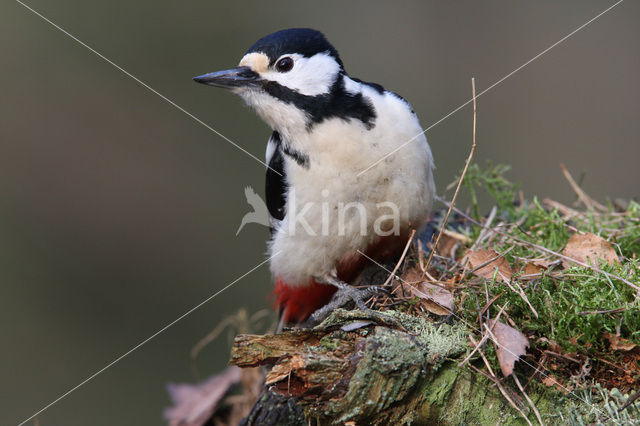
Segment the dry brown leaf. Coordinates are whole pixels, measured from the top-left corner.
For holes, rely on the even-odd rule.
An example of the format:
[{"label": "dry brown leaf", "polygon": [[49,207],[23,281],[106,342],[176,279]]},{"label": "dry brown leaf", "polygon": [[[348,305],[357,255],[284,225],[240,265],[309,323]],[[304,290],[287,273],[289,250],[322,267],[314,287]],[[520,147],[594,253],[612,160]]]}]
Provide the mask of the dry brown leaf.
[{"label": "dry brown leaf", "polygon": [[500,255],[497,252],[491,249],[478,250],[468,251],[466,255],[469,260],[470,265],[472,269],[476,268],[484,263],[491,262],[473,272],[477,275],[489,279],[493,279],[497,267],[498,269],[497,280],[505,282],[509,282],[513,273],[508,261],[503,257],[497,257]]},{"label": "dry brown leaf", "polygon": [[164,416],[170,426],[202,426],[209,420],[215,411],[219,402],[226,394],[231,386],[240,382],[241,378],[241,369],[237,367],[233,366],[228,368],[223,372],[195,385],[189,384],[181,384],[171,383],[167,386],[170,397],[175,406],[165,409]]},{"label": "dry brown leaf", "polygon": [[542,383],[548,387],[554,387],[559,391],[566,394],[568,390],[564,388],[561,383],[557,381],[554,377],[550,376],[546,376],[543,380],[542,378]]},{"label": "dry brown leaf", "polygon": [[451,292],[433,284],[423,283],[421,286],[421,290],[414,289],[417,296],[422,298],[422,305],[430,312],[436,315],[450,315],[453,310],[454,304],[453,296]]},{"label": "dry brown leaf", "polygon": [[490,323],[492,332],[497,340],[497,355],[502,372],[505,377],[512,374],[515,362],[522,356],[526,354],[526,349],[529,345],[528,339],[519,331],[501,322],[493,320]]},{"label": "dry brown leaf", "polygon": [[443,234],[440,239],[436,248],[436,252],[440,255],[444,257],[451,258],[455,258],[455,252],[460,242],[455,238],[446,234]]},{"label": "dry brown leaf", "polygon": [[407,272],[404,276],[402,285],[398,284],[394,289],[393,293],[397,295],[402,295],[404,287],[404,292],[410,292],[412,296],[420,298],[420,302],[423,307],[430,312],[436,315],[448,315],[454,310],[454,298],[452,293],[447,289],[437,285],[421,281],[421,271],[416,267]]},{"label": "dry brown leaf", "polygon": [[572,337],[568,337],[567,340],[569,340],[570,343],[575,346],[578,346],[578,339],[584,335],[584,333],[582,333],[577,336]]},{"label": "dry brown leaf", "polygon": [[621,351],[628,352],[636,348],[638,345],[634,343],[629,340],[613,334],[609,333],[604,333],[604,337],[609,341],[612,349],[617,351]]},{"label": "dry brown leaf", "polygon": [[523,271],[523,275],[531,275],[540,274],[544,269],[543,267],[534,263],[530,262],[529,262],[524,266]]},{"label": "dry brown leaf", "polygon": [[[596,235],[591,233],[585,234],[576,234],[572,235],[562,253],[565,256],[587,263],[597,266],[600,261],[604,260],[612,265],[619,261],[618,257],[611,243]],[[570,261],[563,259],[563,267],[568,268],[575,265]]]}]

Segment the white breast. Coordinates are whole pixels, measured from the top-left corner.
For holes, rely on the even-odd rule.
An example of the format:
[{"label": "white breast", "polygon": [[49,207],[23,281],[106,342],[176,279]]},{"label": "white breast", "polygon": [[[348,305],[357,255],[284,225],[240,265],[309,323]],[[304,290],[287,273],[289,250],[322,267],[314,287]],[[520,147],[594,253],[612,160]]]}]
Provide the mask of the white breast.
[{"label": "white breast", "polygon": [[[379,93],[370,87],[348,79],[346,86],[349,91],[359,90],[372,101],[376,114],[375,126],[369,131],[357,120],[328,119],[314,126],[313,130],[293,135],[290,142],[294,148],[307,154],[310,160],[309,168],[305,168],[288,159],[285,164],[289,189],[287,197],[289,210],[270,243],[270,253],[280,252],[271,262],[271,271],[291,285],[304,285],[313,277],[321,276],[331,272],[339,260],[358,250],[363,250],[378,237],[381,220],[393,213],[393,206],[397,207],[399,223],[380,227],[393,232],[421,226],[426,219],[435,193],[432,171],[434,167],[431,151],[417,119],[406,102],[389,92]],[[359,176],[357,174],[413,138],[414,140]],[[293,206],[299,215],[303,210],[305,222],[291,220]],[[350,203],[353,208],[344,208]],[[362,210],[366,213],[362,221]]]}]

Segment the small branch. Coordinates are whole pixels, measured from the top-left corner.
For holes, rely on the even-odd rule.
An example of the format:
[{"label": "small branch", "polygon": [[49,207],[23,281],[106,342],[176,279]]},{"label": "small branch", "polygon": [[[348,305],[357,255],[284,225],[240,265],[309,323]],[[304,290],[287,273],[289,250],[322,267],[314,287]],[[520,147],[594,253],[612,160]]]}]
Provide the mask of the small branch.
[{"label": "small branch", "polygon": [[470,364],[470,366],[472,369],[486,377],[494,383],[513,408],[517,410],[529,426],[532,426],[532,424],[524,412],[522,411],[508,394],[499,380],[495,377],[493,377],[487,373]]},{"label": "small branch", "polygon": [[619,308],[606,310],[586,311],[580,312],[576,314],[578,315],[585,315],[600,314],[617,313],[626,311],[629,308],[625,307],[622,307],[624,308]]},{"label": "small branch", "polygon": [[550,355],[566,360],[579,364],[583,363],[581,361],[569,356],[559,353],[548,350],[544,350],[542,354]]},{"label": "small branch", "polygon": [[582,203],[589,209],[594,209],[594,207],[602,211],[607,212],[608,210],[606,207],[600,204],[587,195],[579,186],[575,181],[570,173],[564,164],[559,164],[562,172],[576,194]]},{"label": "small branch", "polygon": [[415,235],[416,231],[417,230],[413,229],[407,242],[403,252],[400,258],[396,264],[393,270],[387,279],[382,286],[382,287],[386,287],[390,282],[395,275],[406,255],[411,243],[412,242]]},{"label": "small branch", "polygon": [[[480,346],[484,344],[484,343],[490,336],[490,334],[483,334],[483,335],[480,341],[466,358],[458,364],[458,367],[463,367],[470,359],[474,354],[475,352],[479,350]],[[506,303],[500,310],[497,315],[495,320],[494,321],[494,326],[500,318],[505,309],[508,305],[508,303]],[[470,335],[470,339],[474,340],[472,338]]]},{"label": "small branch", "polygon": [[456,200],[464,178],[476,148],[476,102],[475,79],[471,78],[472,85],[473,107],[473,123],[472,142],[472,146],[464,168],[459,179],[451,204],[444,219],[443,220],[440,231],[437,236],[425,266],[425,270],[428,269],[443,232],[446,227],[448,220]]},{"label": "small branch", "polygon": [[[517,291],[513,291],[517,294],[522,298],[532,311],[536,318],[540,317],[539,316],[537,312],[533,306],[528,299],[526,295],[516,280],[512,280],[511,282],[517,289]],[[511,283],[507,283],[508,286],[513,290],[513,289],[510,284]]]},{"label": "small branch", "polygon": [[[486,231],[488,230],[483,228],[480,234],[472,246],[470,250],[475,250],[490,234],[491,233]],[[497,206],[494,205],[490,212],[489,216],[485,222],[485,224],[489,229],[497,213]]]},{"label": "small branch", "polygon": [[618,412],[622,412],[624,410],[632,404],[639,398],[640,398],[640,391],[637,392],[629,397],[622,407],[618,410]]},{"label": "small branch", "polygon": [[537,408],[525,391],[515,373],[512,376],[518,387],[534,412],[537,419],[541,426],[544,426],[541,416]]},{"label": "small branch", "polygon": [[443,230],[444,235],[445,235],[452,238],[465,244],[471,243],[471,239],[465,235],[458,232],[453,231],[446,229]]},{"label": "small branch", "polygon": [[[509,402],[512,402],[512,406],[518,410],[524,417],[527,422],[531,425],[528,419],[523,412],[519,410],[515,403],[511,401],[507,394],[506,390],[501,387],[500,381],[495,374],[492,369],[489,362],[486,357],[483,351],[480,349],[479,353],[485,365],[488,369],[491,376],[495,379],[494,382],[497,385],[501,392]],[[513,376],[515,377],[515,373]]]},{"label": "small branch", "polygon": [[548,198],[543,199],[543,204],[552,209],[557,209],[566,219],[564,220],[570,219],[574,217],[579,215],[579,212],[556,201],[552,200]]}]

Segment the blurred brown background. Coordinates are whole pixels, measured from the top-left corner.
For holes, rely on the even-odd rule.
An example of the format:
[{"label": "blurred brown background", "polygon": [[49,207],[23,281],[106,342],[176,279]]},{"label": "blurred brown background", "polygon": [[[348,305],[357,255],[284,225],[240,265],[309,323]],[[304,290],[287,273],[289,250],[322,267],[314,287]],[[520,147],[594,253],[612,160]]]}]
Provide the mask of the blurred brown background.
[{"label": "blurred brown background", "polygon": [[[249,210],[242,190],[247,184],[262,192],[265,168],[18,4],[7,0],[0,5],[0,337],[0,424],[16,424],[263,260],[267,230],[251,224],[235,237],[242,215]],[[270,130],[233,95],[192,83],[191,76],[233,66],[256,39],[282,27],[307,26],[322,30],[338,48],[351,75],[380,83],[408,98],[426,128],[471,97],[470,78],[475,75],[479,92],[614,3],[610,1],[371,2],[322,2],[112,1],[28,0],[29,5],[260,158]],[[568,204],[574,198],[557,165],[564,161],[576,177],[584,173],[583,187],[598,200],[639,195],[640,4],[628,0],[479,99],[477,159],[513,165],[512,180],[520,181],[527,196],[550,196]],[[188,354],[192,346],[227,316],[246,306],[252,313],[269,306],[265,299],[271,287],[268,269],[264,266],[39,416],[39,425],[161,425],[162,408],[169,403],[164,389],[166,381],[193,381]],[[470,143],[472,114],[469,106],[427,132],[438,166],[436,177],[440,192],[464,164]],[[205,376],[226,365],[229,346],[225,335],[204,350],[197,365]]]}]

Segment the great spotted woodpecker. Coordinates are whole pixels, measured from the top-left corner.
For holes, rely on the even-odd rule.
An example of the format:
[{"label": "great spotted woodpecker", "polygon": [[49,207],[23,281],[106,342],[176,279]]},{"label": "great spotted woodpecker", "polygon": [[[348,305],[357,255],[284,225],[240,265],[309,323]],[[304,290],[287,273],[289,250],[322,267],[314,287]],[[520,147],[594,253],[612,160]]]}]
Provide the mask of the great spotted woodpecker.
[{"label": "great spotted woodpecker", "polygon": [[194,78],[197,82],[229,89],[240,96],[273,130],[266,149],[266,202],[271,217],[272,233],[268,248],[271,270],[275,279],[276,301],[285,322],[301,322],[317,309],[326,305],[338,289],[362,307],[362,297],[350,284],[371,260],[384,261],[395,255],[405,244],[411,229],[418,229],[425,223],[435,193],[432,154],[416,115],[405,99],[375,83],[370,83],[348,76],[337,51],[319,31],[297,28],[279,31],[261,38],[243,56],[237,68],[202,75]]}]

